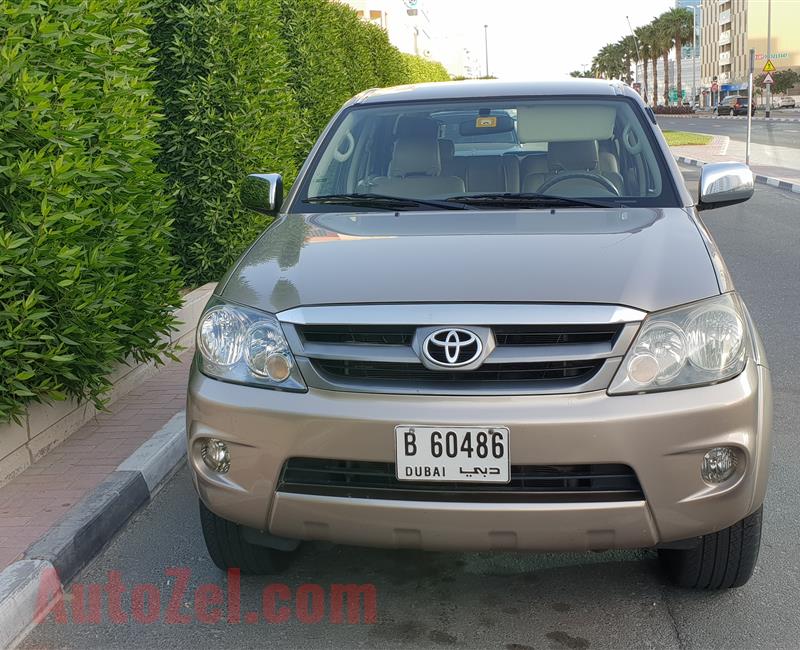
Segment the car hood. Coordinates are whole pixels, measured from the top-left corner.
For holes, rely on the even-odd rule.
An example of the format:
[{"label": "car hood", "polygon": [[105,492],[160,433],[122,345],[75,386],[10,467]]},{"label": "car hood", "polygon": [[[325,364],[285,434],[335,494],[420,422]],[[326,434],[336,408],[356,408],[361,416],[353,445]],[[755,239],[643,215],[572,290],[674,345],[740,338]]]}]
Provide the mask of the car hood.
[{"label": "car hood", "polygon": [[281,216],[252,246],[221,284],[224,298],[274,313],[301,305],[421,302],[543,302],[620,304],[652,312],[720,293],[717,275],[697,223],[689,212],[680,208],[588,209],[496,211],[462,211],[294,214]]}]

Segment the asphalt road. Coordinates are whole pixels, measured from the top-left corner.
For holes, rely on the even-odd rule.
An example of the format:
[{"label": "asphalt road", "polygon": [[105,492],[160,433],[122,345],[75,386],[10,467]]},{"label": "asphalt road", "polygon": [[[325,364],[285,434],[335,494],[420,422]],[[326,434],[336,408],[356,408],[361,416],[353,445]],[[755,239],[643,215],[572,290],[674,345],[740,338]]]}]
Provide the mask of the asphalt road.
[{"label": "asphalt road", "polygon": [[[800,458],[797,341],[797,317],[800,298],[800,196],[758,185],[754,199],[745,204],[708,213],[705,217],[758,324],[770,356],[775,392],[775,431],[773,469],[766,505],[763,546],[756,574],[746,588],[720,593],[695,593],[674,589],[665,583],[652,552],[553,555],[395,552],[317,544],[305,545],[287,572],[276,578],[243,578],[241,585],[242,620],[260,608],[262,588],[271,582],[283,583],[293,595],[306,583],[320,584],[325,604],[331,583],[373,583],[378,598],[375,624],[330,624],[327,617],[316,623],[291,601],[291,619],[283,623],[213,623],[196,621],[194,592],[200,584],[226,586],[225,579],[207,557],[200,534],[195,495],[184,467],[76,580],[83,584],[105,584],[111,571],[119,571],[127,592],[122,602],[127,606],[133,585],[152,582],[153,587],[138,587],[138,593],[161,589],[161,617],[145,624],[147,608],[139,601],[139,621],[112,623],[108,610],[99,624],[58,623],[53,615],[27,638],[22,648],[125,648],[270,647],[293,648],[354,647],[498,648],[508,650],[543,648],[582,650],[590,648],[725,648],[800,646],[800,538],[797,525],[800,520]],[[166,622],[168,601],[181,580],[164,575],[169,566],[191,570],[189,583],[172,616],[192,614],[195,620],[185,624]],[[73,593],[67,613],[75,614],[77,594]],[[696,185],[696,170],[688,170],[692,186]]]},{"label": "asphalt road", "polygon": [[[699,117],[683,118],[677,117],[657,116],[657,123],[664,129],[729,136],[733,140],[746,141],[746,134],[747,128],[745,119],[714,119]],[[766,122],[758,120],[752,122],[751,142],[755,143],[800,149],[800,122]],[[779,111],[772,111],[773,117],[780,117]],[[800,117],[796,114],[791,117]]]}]

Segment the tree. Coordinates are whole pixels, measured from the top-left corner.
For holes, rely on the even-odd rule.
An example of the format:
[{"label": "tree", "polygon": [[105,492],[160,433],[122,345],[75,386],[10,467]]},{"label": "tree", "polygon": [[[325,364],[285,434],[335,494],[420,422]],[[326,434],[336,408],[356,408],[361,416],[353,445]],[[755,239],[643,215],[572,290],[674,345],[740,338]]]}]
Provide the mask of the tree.
[{"label": "tree", "polygon": [[591,70],[583,71],[578,70],[574,70],[569,73],[570,77],[577,78],[592,78],[594,75]]},{"label": "tree", "polygon": [[664,90],[663,97],[665,106],[669,106],[669,54],[673,48],[674,42],[673,34],[671,25],[665,18],[666,13],[658,17],[653,21],[654,33],[654,41],[657,51],[661,56],[663,61],[664,85]]},{"label": "tree", "polygon": [[661,15],[658,19],[662,24],[665,31],[671,34],[671,39],[674,43],[676,54],[676,78],[679,100],[679,104],[682,91],[682,71],[681,67],[682,49],[683,43],[693,39],[694,33],[694,17],[691,10],[683,8],[673,8]]},{"label": "tree", "polygon": [[625,77],[628,84],[632,84],[631,63],[634,62],[638,63],[637,48],[636,37],[629,35],[622,38],[617,45],[620,51],[623,60]]},{"label": "tree", "polygon": [[[772,73],[773,81],[772,90],[773,94],[782,94],[787,92],[800,82],[800,74],[790,68],[777,71]],[[754,93],[759,94],[763,94],[764,80],[766,75],[763,73],[753,79]]]},{"label": "tree", "polygon": [[773,75],[774,83],[772,91],[776,93],[786,93],[792,88],[800,83],[800,74],[790,68],[776,71]]},{"label": "tree", "polygon": [[648,57],[652,63],[653,83],[653,88],[652,103],[655,108],[658,103],[658,88],[657,59],[661,53],[660,38],[656,25],[656,20],[645,26],[639,28],[639,32],[643,49],[648,53]]},{"label": "tree", "polygon": [[643,77],[642,96],[646,104],[648,100],[647,87],[648,89],[648,62],[653,57],[653,53],[648,32],[648,26],[636,28],[635,33],[639,46],[639,52],[643,66]]}]

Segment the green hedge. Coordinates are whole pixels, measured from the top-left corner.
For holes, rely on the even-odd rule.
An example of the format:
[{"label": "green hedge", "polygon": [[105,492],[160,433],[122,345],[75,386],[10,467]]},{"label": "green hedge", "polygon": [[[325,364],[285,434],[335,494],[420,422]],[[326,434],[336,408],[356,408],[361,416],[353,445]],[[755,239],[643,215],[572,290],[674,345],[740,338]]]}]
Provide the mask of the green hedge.
[{"label": "green hedge", "polygon": [[184,4],[164,1],[155,4],[152,43],[158,50],[157,90],[166,117],[158,139],[162,147],[158,165],[168,176],[168,189],[175,199],[174,216],[176,222],[174,245],[187,285],[218,279],[244,249],[267,225],[270,219],[242,209],[238,197],[239,183],[250,171],[273,170],[283,173],[289,183],[293,180],[297,150],[302,139],[296,102],[288,84],[290,71],[279,29],[277,3],[269,0],[198,0]]},{"label": "green hedge", "polygon": [[156,123],[146,16],[139,0],[14,0],[0,3],[0,421],[19,416],[26,401],[70,396],[97,398],[108,385],[105,378],[115,362],[132,355],[139,360],[156,358],[165,350],[159,336],[169,330],[172,308],[178,304],[178,285],[168,241],[171,206],[154,163]]},{"label": "green hedge", "polygon": [[407,70],[407,79],[406,83],[415,83],[439,81],[449,81],[450,77],[443,65],[435,61],[431,61],[419,56],[403,53],[402,57]]},{"label": "green hedge", "polygon": [[19,416],[26,401],[69,397],[100,399],[113,363],[126,359],[157,360],[167,352],[163,337],[170,329],[180,283],[191,285],[218,278],[270,220],[239,208],[238,185],[249,171],[277,171],[290,183],[322,128],[344,101],[365,88],[447,78],[441,66],[399,53],[381,29],[358,19],[353,9],[326,0],[14,0],[0,3],[0,421]]}]

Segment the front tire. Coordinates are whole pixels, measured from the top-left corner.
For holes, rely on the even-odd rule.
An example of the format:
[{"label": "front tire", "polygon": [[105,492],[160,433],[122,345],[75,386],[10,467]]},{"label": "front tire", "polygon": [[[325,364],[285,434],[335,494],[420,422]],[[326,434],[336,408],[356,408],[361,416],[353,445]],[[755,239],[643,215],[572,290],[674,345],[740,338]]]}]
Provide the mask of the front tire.
[{"label": "front tire", "polygon": [[717,532],[701,536],[699,544],[692,549],[658,549],[659,558],[670,580],[676,585],[681,587],[702,590],[718,590],[739,587],[745,584],[752,576],[759,553],[762,524],[762,507],[758,510],[730,527]]},{"label": "front tire", "polygon": [[224,571],[238,567],[243,575],[260,575],[278,573],[287,566],[293,553],[292,551],[281,551],[253,544],[245,540],[242,527],[211,512],[200,500],[199,502],[201,526],[205,542],[209,555],[216,566]]}]

